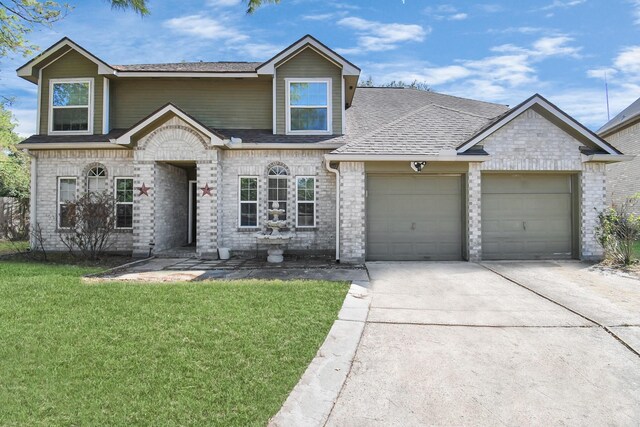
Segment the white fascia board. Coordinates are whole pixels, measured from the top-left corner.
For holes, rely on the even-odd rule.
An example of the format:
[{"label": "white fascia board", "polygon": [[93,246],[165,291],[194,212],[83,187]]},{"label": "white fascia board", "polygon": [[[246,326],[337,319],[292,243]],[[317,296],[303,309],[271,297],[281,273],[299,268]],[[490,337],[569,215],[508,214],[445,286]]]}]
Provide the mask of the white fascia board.
[{"label": "white fascia board", "polygon": [[490,160],[492,156],[486,155],[416,155],[404,154],[400,155],[396,154],[344,154],[335,153],[325,155],[325,159],[328,161],[416,161],[439,162],[484,162]]},{"label": "white fascia board", "polygon": [[129,78],[142,77],[150,78],[154,77],[159,78],[163,77],[168,78],[174,77],[179,78],[258,78],[258,73],[227,73],[205,72],[143,72],[121,71],[115,71],[114,75],[118,77],[125,77]]},{"label": "white fascia board", "polygon": [[24,65],[16,71],[18,76],[25,77],[32,75],[33,67],[58,52],[60,48],[67,46],[73,49],[98,66],[98,74],[114,74],[115,70],[107,64],[98,59],[87,51],[68,39],[64,39],[55,45],[49,48],[45,53]]},{"label": "white fascia board", "polygon": [[457,150],[458,153],[463,153],[483,140],[513,120],[525,111],[531,108],[535,105],[539,106],[549,113],[569,126],[600,148],[613,155],[618,155],[612,148],[604,144],[596,137],[569,119],[555,107],[551,105],[543,99],[538,96],[534,96],[527,102],[515,110],[510,111],[506,116],[483,131]]},{"label": "white fascia board", "polygon": [[194,128],[208,137],[211,144],[215,146],[220,146],[224,145],[224,141],[211,131],[194,120],[178,108],[172,105],[168,105],[163,108],[152,115],[119,137],[112,140],[113,143],[123,145],[129,145],[131,142],[131,137],[145,127],[165,114],[169,112],[173,113]]},{"label": "white fascia board", "polygon": [[582,163],[596,162],[607,163],[613,163],[624,162],[631,161],[637,157],[633,155],[603,154],[594,154],[592,155],[582,155]]},{"label": "white fascia board", "polygon": [[36,150],[69,149],[127,149],[129,148],[109,142],[64,142],[62,143],[20,143],[17,147],[21,149]]},{"label": "white fascia board", "polygon": [[360,70],[356,67],[342,59],[329,49],[322,45],[312,38],[308,37],[305,37],[289,48],[282,52],[266,63],[257,68],[257,73],[271,75],[275,73],[275,64],[281,61],[293,53],[305,46],[308,45],[312,47],[324,56],[336,63],[342,67],[344,75],[351,75],[360,76]]}]

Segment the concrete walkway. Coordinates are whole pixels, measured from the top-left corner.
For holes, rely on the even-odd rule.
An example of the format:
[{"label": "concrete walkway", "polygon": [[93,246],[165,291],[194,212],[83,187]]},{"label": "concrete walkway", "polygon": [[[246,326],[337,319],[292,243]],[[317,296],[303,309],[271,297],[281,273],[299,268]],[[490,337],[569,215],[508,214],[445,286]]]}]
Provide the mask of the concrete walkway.
[{"label": "concrete walkway", "polygon": [[286,280],[298,279],[340,281],[352,282],[357,281],[368,281],[367,269],[361,265],[336,264],[334,260],[325,258],[316,258],[304,259],[286,258],[282,264],[271,264],[260,258],[232,258],[228,260],[203,260],[195,258],[151,258],[122,267],[116,268],[98,275],[93,275],[87,280],[94,281],[121,281],[154,282],[196,281],[222,279],[227,280],[247,279]]},{"label": "concrete walkway", "polygon": [[486,267],[471,263],[376,263],[367,264],[371,278],[371,308],[351,370],[326,424],[331,426],[416,425],[637,425],[640,418],[640,366],[638,329],[640,322],[640,281],[599,274],[578,262],[487,263]]}]

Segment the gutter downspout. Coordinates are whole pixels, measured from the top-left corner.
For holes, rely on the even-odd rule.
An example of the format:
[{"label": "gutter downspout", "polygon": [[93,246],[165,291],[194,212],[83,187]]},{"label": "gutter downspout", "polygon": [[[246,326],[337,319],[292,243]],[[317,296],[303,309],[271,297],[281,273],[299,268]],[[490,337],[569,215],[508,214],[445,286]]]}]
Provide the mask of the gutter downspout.
[{"label": "gutter downspout", "polygon": [[327,170],[335,174],[336,178],[336,253],[335,257],[336,259],[336,263],[340,263],[340,206],[340,183],[341,179],[339,170],[330,166],[330,162],[325,159],[324,163]]},{"label": "gutter downspout", "polygon": [[30,241],[30,246],[33,250],[36,244],[34,235],[37,225],[37,202],[36,204],[37,196],[37,157],[32,154],[29,150],[25,150],[28,155],[29,155],[31,160],[30,165],[31,169],[30,170],[30,208],[29,206],[30,211],[29,215],[30,215],[30,236],[29,243]]}]

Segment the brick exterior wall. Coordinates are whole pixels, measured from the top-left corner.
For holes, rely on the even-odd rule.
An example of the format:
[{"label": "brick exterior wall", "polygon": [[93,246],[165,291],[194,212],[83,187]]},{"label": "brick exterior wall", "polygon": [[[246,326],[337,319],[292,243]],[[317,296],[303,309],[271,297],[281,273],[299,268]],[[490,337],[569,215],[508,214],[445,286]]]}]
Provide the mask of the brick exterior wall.
[{"label": "brick exterior wall", "polygon": [[[314,252],[326,252],[335,249],[335,176],[326,170],[324,163],[324,155],[328,151],[312,150],[227,150],[220,152],[221,177],[219,187],[223,202],[219,207],[219,226],[218,233],[220,246],[242,251],[266,250],[266,247],[258,246],[254,234],[258,231],[265,229],[264,223],[267,218],[267,193],[268,179],[267,174],[269,165],[276,163],[284,165],[289,169],[287,211],[287,222],[296,235],[287,246],[287,250],[308,250]],[[316,227],[312,230],[295,228],[296,216],[296,176],[316,176]],[[240,176],[254,176],[258,178],[258,227],[254,229],[239,229],[239,198],[238,188]]]},{"label": "brick exterior wall", "polygon": [[360,263],[365,260],[366,232],[366,199],[365,187],[366,183],[365,166],[363,162],[340,162],[340,168],[341,180],[340,187],[341,195],[340,218],[341,233],[340,237],[340,258],[341,262],[350,263]]},{"label": "brick exterior wall", "polygon": [[[631,161],[607,165],[608,192],[608,199],[610,203],[619,205],[629,198],[640,193],[640,122],[632,125],[610,135],[605,138],[609,143],[625,154],[639,156]],[[633,213],[640,215],[640,203],[636,203],[633,207]]]},{"label": "brick exterior wall", "polygon": [[585,163],[580,179],[581,193],[580,201],[581,219],[580,245],[581,259],[588,260],[600,260],[603,256],[603,249],[598,242],[595,235],[595,229],[598,223],[598,213],[603,211],[607,207],[606,170],[606,165],[601,163]]},{"label": "brick exterior wall", "polygon": [[550,122],[534,110],[528,110],[483,141],[484,148],[491,155],[492,159],[482,164],[482,172],[515,171],[529,172],[552,171],[580,174],[580,211],[582,218],[580,222],[580,258],[593,260],[602,257],[602,250],[595,237],[596,215],[606,207],[604,192],[606,186],[605,165],[596,163],[583,163],[579,149],[580,143],[568,134]]},{"label": "brick exterior wall", "polygon": [[476,262],[481,260],[482,256],[481,210],[481,163],[469,163],[469,169],[467,175],[467,228],[467,258],[469,261]]},{"label": "brick exterior wall", "polygon": [[159,251],[182,246],[187,243],[188,225],[188,182],[186,170],[164,163],[155,163],[155,213],[154,217],[155,233],[155,250]]},{"label": "brick exterior wall", "polygon": [[[36,215],[35,220],[42,230],[45,241],[45,249],[53,251],[63,251],[68,250],[60,240],[60,233],[57,227],[57,218],[58,208],[57,204],[58,190],[57,185],[58,177],[77,177],[77,197],[86,191],[86,173],[91,166],[101,165],[105,168],[107,176],[107,188],[113,192],[115,177],[129,177],[133,176],[132,152],[128,150],[45,150],[30,152],[37,158]],[[118,230],[114,235],[114,243],[109,250],[116,251],[130,251],[132,244],[132,232],[128,230]]]}]

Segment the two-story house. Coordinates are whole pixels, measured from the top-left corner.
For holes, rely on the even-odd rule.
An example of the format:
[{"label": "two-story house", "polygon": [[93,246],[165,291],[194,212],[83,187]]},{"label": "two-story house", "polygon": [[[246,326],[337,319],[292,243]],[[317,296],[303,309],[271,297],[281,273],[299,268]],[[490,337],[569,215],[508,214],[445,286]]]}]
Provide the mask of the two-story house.
[{"label": "two-story house", "polygon": [[278,202],[294,235],[287,250],[331,252],[344,263],[371,260],[451,260],[565,258],[599,258],[602,253],[594,235],[598,212],[606,203],[605,164],[626,159],[620,152],[537,94],[513,108],[416,89],[358,88],[359,68],[311,36],[305,36],[266,62],[208,62],[131,65],[110,65],[65,37],[17,70],[18,75],[38,86],[38,132],[19,145],[32,155],[32,225],[40,225],[49,249],[63,249],[57,234],[65,232],[64,211],[80,193],[108,189],[115,198],[118,234],[114,249],[140,255],[192,244],[200,257],[215,257],[220,246],[236,252],[257,250],[256,231],[264,229],[268,206]]}]

